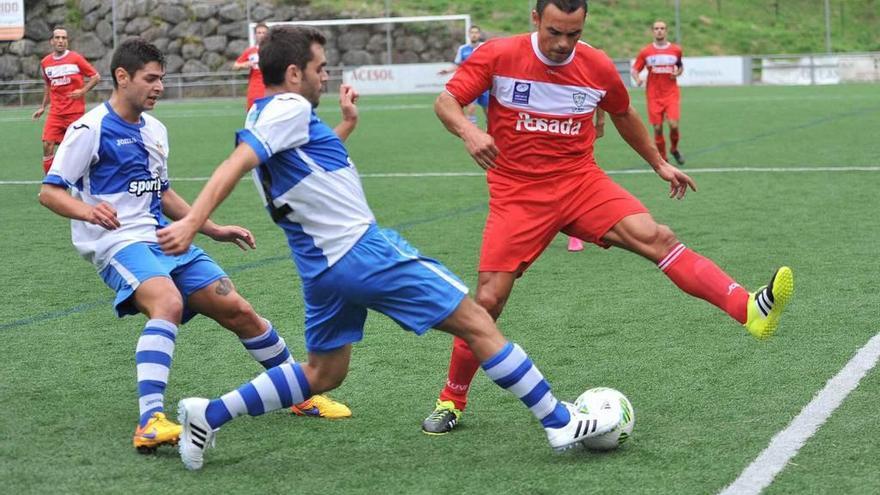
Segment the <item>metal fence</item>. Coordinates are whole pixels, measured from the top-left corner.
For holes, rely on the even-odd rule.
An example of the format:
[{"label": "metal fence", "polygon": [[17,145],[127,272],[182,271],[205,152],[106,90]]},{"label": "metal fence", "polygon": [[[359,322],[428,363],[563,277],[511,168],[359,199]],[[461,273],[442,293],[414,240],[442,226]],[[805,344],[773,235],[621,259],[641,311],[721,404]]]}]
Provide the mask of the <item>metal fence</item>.
[{"label": "metal fence", "polygon": [[[813,54],[793,55],[773,55],[744,57],[746,75],[744,84],[793,85],[816,84],[835,84],[851,82],[880,82],[880,53]],[[246,94],[247,82],[247,73],[243,71],[188,73],[167,74],[164,79],[165,87],[164,98],[169,99],[212,97],[242,97]],[[0,106],[38,105],[43,98],[44,84],[43,80],[20,80],[16,81],[0,81]],[[109,97],[112,90],[112,83],[109,76],[102,76],[100,83],[88,95],[88,101],[101,101]],[[342,81],[342,71],[351,67],[336,66],[327,68],[329,80],[325,91],[336,92]],[[623,80],[629,85],[630,60],[615,60],[616,65]]]},{"label": "metal fence", "polygon": [[[246,94],[248,73],[243,71],[213,72],[177,74],[167,74],[164,79],[165,91],[162,99],[174,99],[212,97],[242,97]],[[12,106],[39,105],[43,97],[45,83],[41,80],[19,80],[15,81],[0,81],[0,105]],[[88,95],[88,101],[102,101],[109,98],[112,88],[112,81],[109,75],[102,75],[101,81]],[[325,90],[333,92],[337,91],[342,81],[342,67],[331,67],[327,69],[330,79]]]}]

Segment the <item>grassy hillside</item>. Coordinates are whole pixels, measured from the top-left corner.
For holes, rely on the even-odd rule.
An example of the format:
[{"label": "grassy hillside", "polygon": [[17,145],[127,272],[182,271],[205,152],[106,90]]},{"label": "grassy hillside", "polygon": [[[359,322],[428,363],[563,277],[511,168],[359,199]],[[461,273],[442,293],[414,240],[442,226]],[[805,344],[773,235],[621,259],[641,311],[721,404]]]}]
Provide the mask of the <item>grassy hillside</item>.
[{"label": "grassy hillside", "polygon": [[[821,0],[681,0],[681,40],[688,55],[804,53],[825,51],[824,4]],[[667,19],[674,38],[674,0],[605,0],[590,2],[590,16],[584,39],[617,57],[629,56],[650,39],[650,24],[657,18]],[[529,13],[534,0],[390,0],[393,15],[470,13],[474,21],[493,33],[514,33],[530,29]],[[832,14],[832,45],[834,51],[880,51],[880,0],[831,0]],[[311,0],[311,5],[382,15],[385,2],[358,0]]]}]

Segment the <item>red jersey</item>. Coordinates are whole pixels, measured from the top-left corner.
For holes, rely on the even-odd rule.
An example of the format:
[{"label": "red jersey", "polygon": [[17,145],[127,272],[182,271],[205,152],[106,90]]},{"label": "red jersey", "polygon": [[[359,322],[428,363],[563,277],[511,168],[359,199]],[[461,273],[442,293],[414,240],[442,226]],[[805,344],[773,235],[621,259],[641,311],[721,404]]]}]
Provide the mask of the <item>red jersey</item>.
[{"label": "red jersey", "polygon": [[662,48],[657,47],[653,42],[642,49],[639,53],[634,64],[634,69],[638,71],[648,68],[647,87],[647,95],[649,99],[660,98],[679,95],[677,80],[673,75],[677,68],[682,65],[682,49],[677,45],[671,42]]},{"label": "red jersey", "polygon": [[571,56],[561,64],[551,61],[538,50],[537,33],[491,40],[483,44],[460,66],[446,86],[446,90],[463,106],[474,100],[486,90],[490,90],[489,131],[501,153],[495,161],[499,171],[528,176],[542,176],[576,171],[595,164],[593,149],[595,138],[593,116],[597,107],[613,114],[625,113],[630,103],[629,96],[614,64],[605,53],[582,42],[577,44]]},{"label": "red jersey", "polygon": [[235,61],[239,63],[250,62],[250,69],[248,83],[248,89],[247,93],[248,101],[251,102],[255,99],[264,97],[265,91],[265,86],[263,81],[262,74],[258,64],[259,60],[259,46],[252,46],[245,50]]},{"label": "red jersey", "polygon": [[49,87],[50,105],[50,113],[54,115],[82,115],[85,111],[85,98],[72,99],[68,97],[69,93],[84,86],[84,76],[89,77],[95,76],[97,72],[92,65],[76,52],[68,50],[60,57],[56,57],[54,53],[48,55],[41,60],[41,71],[44,79]]}]

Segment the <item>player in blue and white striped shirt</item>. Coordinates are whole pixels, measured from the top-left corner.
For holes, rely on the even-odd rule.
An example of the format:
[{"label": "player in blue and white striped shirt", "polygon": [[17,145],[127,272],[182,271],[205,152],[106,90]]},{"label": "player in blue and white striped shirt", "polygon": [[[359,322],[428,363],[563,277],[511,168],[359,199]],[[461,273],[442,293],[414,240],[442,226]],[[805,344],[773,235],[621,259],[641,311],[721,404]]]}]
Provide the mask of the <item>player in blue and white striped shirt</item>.
[{"label": "player in blue and white striped shirt", "polygon": [[[78,252],[93,264],[106,284],[116,292],[114,306],[118,316],[142,313],[149,318],[137,343],[136,359],[140,416],[132,444],[141,452],[152,452],[160,445],[177,443],[181,427],[164,416],[164,397],[179,325],[201,312],[237,334],[252,357],[267,369],[293,360],[282,337],[237,293],[227,275],[204,251],[194,246],[174,257],[165,255],[157,245],[156,230],[168,224],[164,216],[174,219],[185,216],[190,206],[171,189],[167,171],[168,141],[165,125],[144,111],[152,109],[163,90],[164,58],[159,49],[139,38],[122,43],[111,59],[114,90],[109,100],[87,113],[69,127],[41,189],[40,202],[55,213],[71,219],[72,241]],[[200,232],[218,241],[231,242],[243,249],[255,247],[250,231],[239,226],[221,226],[207,221]]]},{"label": "player in blue and white striped shirt", "polygon": [[247,171],[252,170],[269,214],[285,233],[302,280],[306,311],[306,344],[309,355],[308,363],[285,363],[262,374],[237,389],[215,399],[187,398],[178,405],[183,430],[179,452],[187,469],[201,469],[205,449],[213,443],[215,429],[243,414],[255,416],[284,407],[314,393],[337,388],[347,374],[353,343],[361,340],[368,308],[385,314],[407,329],[419,335],[434,327],[466,340],[488,375],[500,386],[515,394],[543,425],[552,449],[564,450],[589,437],[605,433],[620,423],[620,405],[608,404],[606,409],[586,414],[556,399],[546,380],[524,351],[504,338],[487,312],[467,296],[467,287],[440,263],[421,254],[395,231],[379,227],[365,199],[357,171],[343,143],[357,122],[356,94],[351,87],[342,86],[339,99],[344,121],[332,130],[314,112],[327,77],[323,35],[312,28],[283,26],[272,28],[260,51],[260,62],[267,88],[266,97],[255,101],[232,154],[219,166],[185,217],[157,233],[161,247],[171,256],[187,250],[198,229]]}]

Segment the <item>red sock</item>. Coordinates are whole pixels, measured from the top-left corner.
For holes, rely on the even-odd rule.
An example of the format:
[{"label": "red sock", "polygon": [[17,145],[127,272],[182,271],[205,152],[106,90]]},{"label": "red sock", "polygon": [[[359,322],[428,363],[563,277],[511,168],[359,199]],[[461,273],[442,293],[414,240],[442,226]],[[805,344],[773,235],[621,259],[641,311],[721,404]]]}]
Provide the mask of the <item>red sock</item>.
[{"label": "red sock", "polygon": [[465,341],[455,336],[454,339],[447,382],[439,397],[441,401],[453,401],[457,409],[464,410],[467,402],[467,396],[471,382],[480,366],[479,360],[475,358],[472,352]]},{"label": "red sock", "polygon": [[660,153],[662,158],[666,160],[665,139],[662,130],[659,132],[655,132],[654,137],[656,146]]},{"label": "red sock", "polygon": [[683,244],[679,243],[658,263],[658,267],[682,290],[691,295],[705,300],[724,311],[737,321],[744,324],[747,318],[747,305],[749,293],[722,270],[712,261],[687,248]]},{"label": "red sock", "polygon": [[44,156],[42,161],[43,165],[44,175],[46,175],[50,169],[52,165],[54,158],[54,154],[49,156]]},{"label": "red sock", "polygon": [[679,137],[679,131],[676,127],[675,129],[670,129],[670,140],[671,142],[670,151],[673,152],[677,151],[678,147]]}]

